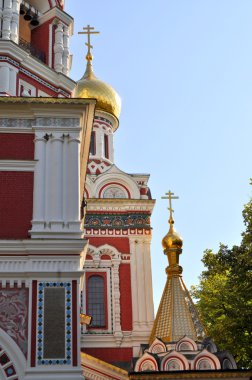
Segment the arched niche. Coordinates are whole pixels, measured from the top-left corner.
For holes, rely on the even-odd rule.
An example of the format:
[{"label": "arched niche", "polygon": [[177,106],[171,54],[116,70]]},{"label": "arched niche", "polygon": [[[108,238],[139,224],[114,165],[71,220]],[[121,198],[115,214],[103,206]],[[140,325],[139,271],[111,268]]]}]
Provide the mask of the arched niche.
[{"label": "arched niche", "polygon": [[14,341],[4,330],[0,328],[0,375],[2,375],[1,379],[5,380],[11,377],[16,380],[23,380],[25,371],[26,364],[26,360],[24,355],[18,346]]}]

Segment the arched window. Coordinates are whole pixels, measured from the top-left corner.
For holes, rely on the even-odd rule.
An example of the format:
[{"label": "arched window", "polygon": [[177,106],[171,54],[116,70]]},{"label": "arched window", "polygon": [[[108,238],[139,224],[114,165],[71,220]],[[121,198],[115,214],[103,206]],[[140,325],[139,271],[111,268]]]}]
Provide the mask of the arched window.
[{"label": "arched window", "polygon": [[91,155],[95,155],[96,153],[96,135],[95,131],[92,131],[91,133],[90,148],[90,153]]},{"label": "arched window", "polygon": [[88,314],[92,316],[92,323],[90,327],[106,327],[105,308],[105,300],[104,277],[97,275],[93,275],[88,278],[88,289],[87,306]]}]

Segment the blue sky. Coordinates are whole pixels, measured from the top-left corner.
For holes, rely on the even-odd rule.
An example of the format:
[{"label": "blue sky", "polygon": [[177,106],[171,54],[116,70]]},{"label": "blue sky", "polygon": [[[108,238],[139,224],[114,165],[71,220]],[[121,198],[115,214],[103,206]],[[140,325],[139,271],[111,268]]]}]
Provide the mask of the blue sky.
[{"label": "blue sky", "polygon": [[217,251],[220,242],[230,245],[239,244],[243,224],[241,215],[244,204],[249,200],[251,194],[250,183],[252,157],[252,106],[252,0],[132,0],[122,1],[110,0],[74,1],[66,0],[66,11],[75,18],[74,36],[71,41],[71,51],[73,55],[72,78],[78,80],[85,71],[85,39],[76,33],[89,23],[102,33],[93,38],[94,67],[97,77],[109,83],[118,91],[122,99],[122,113],[120,119],[120,126],[115,135],[115,163],[124,171],[134,173],[150,173],[150,186],[153,198],[157,200],[152,219],[153,233],[152,256],[154,299],[157,308],[166,279],[165,270],[167,260],[162,251],[161,241],[168,229],[167,223],[168,215],[166,201],[160,199],[170,188],[181,198],[174,202],[176,229],[184,238],[184,247],[180,262],[184,269],[184,278],[188,288],[197,282],[202,269],[201,258],[206,247]]}]

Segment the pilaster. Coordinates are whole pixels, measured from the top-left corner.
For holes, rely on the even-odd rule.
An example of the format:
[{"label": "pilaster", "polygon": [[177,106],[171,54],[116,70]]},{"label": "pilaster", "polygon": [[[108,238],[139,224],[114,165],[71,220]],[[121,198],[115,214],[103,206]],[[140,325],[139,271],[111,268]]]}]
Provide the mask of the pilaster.
[{"label": "pilaster", "polygon": [[64,50],[63,41],[63,24],[60,22],[59,22],[55,31],[55,35],[54,54],[54,67],[56,71],[62,73],[63,71],[63,54]]},{"label": "pilaster", "polygon": [[113,290],[113,298],[114,320],[114,335],[117,347],[118,345],[119,347],[122,341],[123,337],[123,336],[121,328],[121,323],[120,296],[120,289],[119,270],[119,266],[121,262],[121,261],[120,257],[116,258],[112,258],[112,268]]}]

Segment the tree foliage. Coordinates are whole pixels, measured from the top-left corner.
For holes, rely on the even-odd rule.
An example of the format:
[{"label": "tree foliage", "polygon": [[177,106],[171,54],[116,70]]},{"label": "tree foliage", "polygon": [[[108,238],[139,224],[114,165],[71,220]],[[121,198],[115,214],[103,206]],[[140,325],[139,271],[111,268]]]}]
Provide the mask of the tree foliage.
[{"label": "tree foliage", "polygon": [[244,208],[243,214],[245,230],[242,234],[242,240],[240,246],[234,246],[230,249],[221,243],[218,253],[214,254],[211,250],[206,250],[202,260],[206,269],[202,272],[199,285],[192,288],[191,293],[193,298],[197,300],[197,306],[202,320],[207,330],[208,334],[215,342],[221,350],[229,350],[233,355],[237,363],[238,368],[252,368],[252,199]]}]

